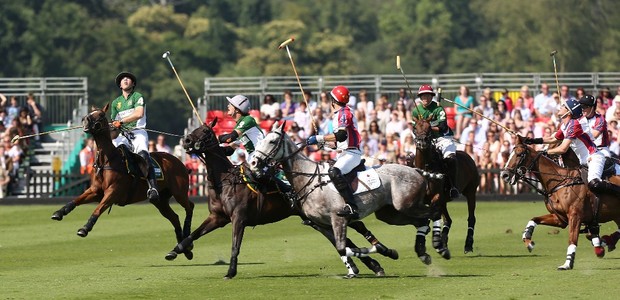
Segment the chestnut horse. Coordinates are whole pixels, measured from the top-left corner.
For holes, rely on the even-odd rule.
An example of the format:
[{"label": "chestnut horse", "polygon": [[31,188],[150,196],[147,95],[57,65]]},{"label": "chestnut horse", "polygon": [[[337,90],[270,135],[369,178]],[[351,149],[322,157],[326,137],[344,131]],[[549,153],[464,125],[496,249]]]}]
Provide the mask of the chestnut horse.
[{"label": "chestnut horse", "polygon": [[[232,223],[232,246],[230,262],[228,271],[224,278],[231,279],[236,276],[238,260],[245,227],[261,225],[277,222],[294,215],[300,215],[299,211],[291,207],[289,201],[283,198],[279,192],[267,193],[259,192],[258,184],[255,180],[249,179],[251,187],[243,178],[251,178],[251,175],[243,170],[238,166],[233,166],[220,146],[212,127],[217,123],[217,118],[208,125],[204,124],[183,138],[183,144],[187,153],[197,155],[207,167],[209,217],[185,239],[166,255],[166,259],[172,260],[196,240],[212,231]],[[362,222],[355,222],[349,226],[364,236],[378,252],[393,259],[398,259],[398,254],[395,250],[389,249],[379,242],[376,238],[365,226]],[[363,263],[378,276],[384,275],[384,270],[377,261],[368,257],[360,257]],[[345,265],[348,271],[346,278],[353,278],[360,272],[352,260],[348,259]],[[334,244],[335,240],[330,230],[308,223],[315,229],[323,234]],[[346,244],[351,247],[358,247],[349,240]]]},{"label": "chestnut horse", "polygon": [[[91,185],[79,196],[54,213],[51,218],[60,221],[77,206],[87,203],[99,202],[99,203],[86,224],[78,230],[77,234],[82,237],[86,237],[93,227],[102,213],[115,204],[122,206],[146,200],[147,183],[145,179],[141,179],[128,174],[126,163],[119,149],[113,146],[110,129],[110,125],[106,116],[109,107],[108,103],[102,110],[96,109],[83,118],[83,131],[92,135],[97,147],[95,163],[95,171],[91,175]],[[188,170],[180,160],[171,154],[160,152],[154,152],[150,155],[159,165],[164,178],[158,181],[158,188],[160,200],[153,204],[165,218],[171,222],[174,228],[177,241],[180,242],[190,234],[194,203],[188,199],[189,180]],[[182,228],[178,215],[170,208],[169,200],[172,195],[185,210],[185,220]],[[184,253],[188,259],[192,259],[193,255],[189,247]],[[140,161],[139,156],[135,155],[133,161]]]},{"label": "chestnut horse", "polygon": [[[535,246],[532,237],[535,227],[539,224],[569,229],[569,244],[565,263],[557,268],[560,270],[569,270],[573,268],[581,225],[585,226],[584,231],[589,232],[593,238],[598,238],[598,224],[613,221],[620,227],[620,200],[618,195],[603,194],[597,202],[595,195],[590,192],[582,177],[582,171],[578,168],[566,168],[559,165],[552,159],[540,152],[535,151],[533,147],[523,144],[525,138],[519,136],[518,142],[511,153],[504,169],[501,173],[501,178],[510,184],[515,184],[519,179],[531,186],[544,196],[545,205],[550,214],[532,218],[528,223],[522,237],[527,248],[531,252]],[[618,239],[617,234],[602,237],[611,252],[614,248]],[[603,246],[594,248],[598,257],[603,257],[605,253]],[[620,176],[614,176],[609,180],[616,184],[620,183]],[[527,176],[531,174],[532,178]]]},{"label": "chestnut horse", "polygon": [[[468,211],[468,229],[464,249],[464,253],[473,252],[474,230],[476,222],[475,212],[476,206],[476,192],[480,182],[480,176],[476,165],[473,159],[466,153],[462,151],[457,151],[456,156],[458,171],[456,183],[453,183],[462,195],[466,196]],[[415,119],[414,131],[416,147],[416,153],[413,162],[409,161],[410,166],[415,167],[431,172],[436,172],[445,173],[442,161],[442,155],[435,147],[431,132],[430,118],[426,119],[422,118]],[[433,234],[433,244],[436,250],[439,242],[438,239],[441,238],[441,243],[444,247],[448,248],[448,235],[452,224],[452,220],[447,209],[447,202],[450,200],[444,192],[439,199],[433,206],[440,212],[444,219],[444,224],[439,238],[439,224],[434,223]]]}]

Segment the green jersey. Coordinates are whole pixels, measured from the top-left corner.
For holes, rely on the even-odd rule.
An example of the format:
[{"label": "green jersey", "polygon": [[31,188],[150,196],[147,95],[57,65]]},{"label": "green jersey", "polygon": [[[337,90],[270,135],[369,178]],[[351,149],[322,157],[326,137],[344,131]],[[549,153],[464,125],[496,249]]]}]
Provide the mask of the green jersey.
[{"label": "green jersey", "polygon": [[[434,101],[431,101],[427,107],[425,107],[421,104],[416,107],[418,108],[413,107],[412,112],[413,119],[418,118],[418,114],[420,114],[422,118],[427,118],[431,116],[430,122],[431,126],[436,127],[442,122],[447,122],[446,114],[444,108]],[[434,138],[448,136],[453,136],[452,130],[446,125],[447,130],[444,132],[432,131],[432,135]]]},{"label": "green jersey", "polygon": [[249,155],[255,151],[255,145],[264,138],[263,132],[258,125],[255,119],[251,116],[247,115],[248,116],[243,116],[238,120],[236,125],[234,129],[242,132],[236,142],[242,144],[245,148]]},{"label": "green jersey", "polygon": [[[144,100],[143,95],[137,92],[133,92],[126,98],[122,95],[112,101],[111,108],[111,118],[113,121],[122,119],[132,114],[137,107],[144,107]],[[144,111],[143,117],[136,121],[131,122],[124,124],[129,128],[146,128],[146,111]]]}]

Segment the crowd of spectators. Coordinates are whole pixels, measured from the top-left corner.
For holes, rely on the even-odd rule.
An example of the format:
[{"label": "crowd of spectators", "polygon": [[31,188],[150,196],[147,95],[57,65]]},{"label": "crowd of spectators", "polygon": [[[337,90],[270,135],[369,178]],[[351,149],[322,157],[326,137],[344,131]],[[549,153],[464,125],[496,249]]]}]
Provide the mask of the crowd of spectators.
[{"label": "crowd of spectators", "polygon": [[[454,112],[454,123],[450,123],[453,130],[458,150],[464,151],[474,159],[482,174],[479,192],[510,194],[518,193],[521,187],[507,186],[499,179],[497,170],[503,167],[516,141],[515,137],[507,132],[506,128],[527,137],[539,137],[551,135],[557,131],[558,121],[557,113],[562,101],[571,98],[578,98],[592,91],[587,91],[580,87],[576,87],[573,92],[568,85],[561,86],[559,93],[550,91],[548,83],[542,83],[537,94],[533,96],[526,84],[517,92],[505,89],[495,93],[488,87],[476,95],[471,95],[468,87],[462,86],[453,101],[459,105],[443,101],[441,103],[447,111]],[[397,97],[390,98],[387,94],[378,95],[374,101],[369,99],[367,91],[362,89],[356,94],[352,94],[349,104],[355,112],[362,141],[360,146],[368,165],[391,163],[406,164],[406,155],[415,155],[415,146],[411,123],[412,111],[420,99],[410,99],[407,90],[402,88]],[[288,127],[287,134],[300,144],[310,135],[332,132],[331,115],[331,107],[327,92],[321,92],[317,102],[309,91],[305,95],[309,108],[303,100],[296,101],[290,91],[284,91],[280,101],[273,95],[265,95],[260,110],[259,120],[287,120],[293,123]],[[620,151],[618,142],[620,114],[620,86],[614,98],[608,88],[602,88],[597,95],[597,112],[606,117],[612,142],[611,151],[617,155]],[[314,161],[324,161],[335,158],[335,152],[326,147],[322,150],[309,146],[305,153]]]},{"label": "crowd of spectators", "polygon": [[17,95],[8,97],[0,93],[0,140],[2,143],[0,155],[0,186],[2,190],[0,193],[0,198],[11,193],[11,185],[16,182],[20,165],[24,158],[29,148],[39,146],[39,136],[36,136],[32,139],[21,139],[16,143],[11,142],[15,136],[22,136],[39,133],[40,128],[42,128],[42,109],[41,104],[37,103],[33,94],[29,93],[26,97],[24,106]]}]

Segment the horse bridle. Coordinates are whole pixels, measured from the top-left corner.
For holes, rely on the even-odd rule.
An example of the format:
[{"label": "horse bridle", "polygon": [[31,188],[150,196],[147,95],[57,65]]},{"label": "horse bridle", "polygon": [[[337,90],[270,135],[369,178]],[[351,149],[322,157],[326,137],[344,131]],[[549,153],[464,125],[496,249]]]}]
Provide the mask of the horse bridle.
[{"label": "horse bridle", "polygon": [[[98,133],[105,128],[103,127],[102,123],[107,123],[107,120],[105,116],[105,113],[100,114],[100,116],[96,119],[94,119],[93,114],[100,111],[97,110],[92,112],[83,118],[82,121],[83,126],[87,128],[86,132],[93,133]],[[91,124],[95,124],[91,127]]]}]

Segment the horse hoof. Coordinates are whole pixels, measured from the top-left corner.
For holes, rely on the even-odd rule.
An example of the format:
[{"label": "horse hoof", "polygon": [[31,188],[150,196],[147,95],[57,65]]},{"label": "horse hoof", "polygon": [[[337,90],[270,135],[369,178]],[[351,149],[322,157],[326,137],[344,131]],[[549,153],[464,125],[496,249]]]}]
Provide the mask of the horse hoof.
[{"label": "horse hoof", "polygon": [[380,271],[375,272],[375,274],[377,277],[381,277],[385,276],[385,274],[384,270],[380,270]]},{"label": "horse hoof", "polygon": [[63,214],[61,212],[57,211],[56,212],[55,211],[51,217],[52,221],[53,220],[61,221],[63,218]]},{"label": "horse hoof", "polygon": [[169,252],[165,257],[166,260],[171,261],[176,259],[177,257],[177,253],[173,251],[171,252]]},{"label": "horse hoof", "polygon": [[439,251],[438,251],[443,258],[447,260],[450,260],[451,256],[451,254],[449,250],[450,249],[444,248],[446,249],[443,249]]},{"label": "horse hoof", "polygon": [[193,252],[188,250],[189,251],[185,251],[184,253],[185,257],[189,260],[192,260],[193,258]]},{"label": "horse hoof", "polygon": [[418,257],[425,265],[430,265],[432,263],[432,259],[429,254],[424,254]]},{"label": "horse hoof", "polygon": [[388,257],[394,260],[397,260],[399,257],[399,252],[398,254],[397,250],[391,249],[389,249],[387,253]]},{"label": "horse hoof", "polygon": [[535,246],[535,243],[532,241],[530,241],[530,242],[526,244],[527,248],[530,253],[532,252]]},{"label": "horse hoof", "polygon": [[601,237],[601,238],[604,244],[608,247],[608,251],[611,252],[616,249],[616,244],[611,236],[607,235],[605,235]]},{"label": "horse hoof", "polygon": [[355,274],[348,274],[343,277],[345,279],[350,279],[355,278],[358,276]]},{"label": "horse hoof", "polygon": [[594,251],[597,257],[599,258],[603,258],[605,255],[605,251],[604,247],[600,246],[596,247],[594,247]]},{"label": "horse hoof", "polygon": [[560,266],[556,269],[559,271],[571,270],[572,269],[570,265],[565,265],[567,264]]},{"label": "horse hoof", "polygon": [[88,231],[86,229],[82,228],[78,230],[77,235],[81,237],[86,237],[88,235]]}]

